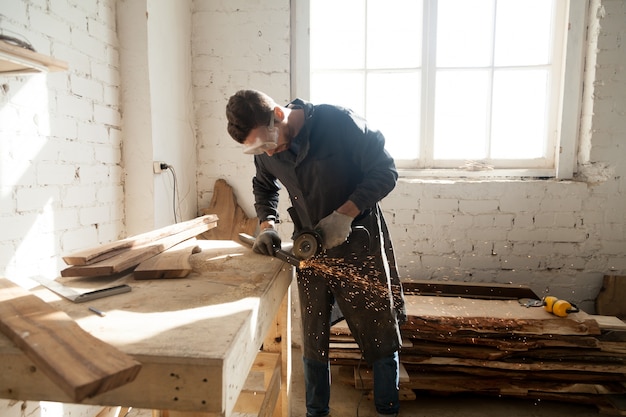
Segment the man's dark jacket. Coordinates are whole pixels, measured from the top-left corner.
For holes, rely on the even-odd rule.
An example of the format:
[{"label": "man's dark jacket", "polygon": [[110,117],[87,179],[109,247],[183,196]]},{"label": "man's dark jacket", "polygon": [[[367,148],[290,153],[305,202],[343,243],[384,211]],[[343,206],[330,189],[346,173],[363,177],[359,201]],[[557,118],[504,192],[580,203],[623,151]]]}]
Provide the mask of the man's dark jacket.
[{"label": "man's dark jacket", "polygon": [[[326,252],[324,257],[344,260],[350,275],[358,275],[363,278],[352,283],[349,277],[324,274],[318,271],[305,269],[297,271],[304,330],[304,356],[322,361],[327,360],[327,328],[330,322],[330,305],[336,302],[369,363],[398,350],[400,345],[398,320],[404,320],[404,303],[393,250],[386,223],[378,204],[395,186],[398,177],[394,161],[384,148],[384,137],[379,131],[368,129],[367,122],[347,109],[329,105],[314,105],[295,99],[288,107],[304,109],[305,115],[304,126],[292,141],[288,150],[270,156],[263,154],[255,156],[256,175],[252,182],[258,220],[278,220],[278,193],[281,184],[285,186],[302,225],[310,228],[350,199],[362,211],[353,222],[353,230],[347,242]],[[386,287],[388,292],[380,291]]]}]

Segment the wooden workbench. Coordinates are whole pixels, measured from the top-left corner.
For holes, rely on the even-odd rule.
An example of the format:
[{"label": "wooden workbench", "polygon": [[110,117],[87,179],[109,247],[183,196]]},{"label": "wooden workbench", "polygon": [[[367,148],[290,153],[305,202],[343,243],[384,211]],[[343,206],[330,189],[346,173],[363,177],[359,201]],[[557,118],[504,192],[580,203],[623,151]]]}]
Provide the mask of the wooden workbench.
[{"label": "wooden workbench", "polygon": [[[41,286],[32,291],[55,307],[66,312],[86,331],[130,355],[142,364],[142,368],[134,382],[85,400],[84,404],[137,407],[150,409],[204,412],[211,416],[230,416],[261,346],[282,353],[282,364],[289,364],[288,289],[293,276],[293,268],[275,258],[255,254],[250,249],[232,241],[203,240],[198,242],[202,251],[191,256],[193,271],[187,278],[179,279],[138,281],[129,276],[118,279],[115,283],[125,282],[133,288],[130,292],[79,304],[60,297]],[[71,402],[65,393],[51,382],[12,342],[0,333],[0,398],[24,400]],[[63,281],[75,288],[97,288],[107,283],[103,278],[77,278]],[[289,415],[286,393],[289,383],[288,365],[282,369],[282,416]],[[105,312],[104,317],[94,314],[89,307]]]}]

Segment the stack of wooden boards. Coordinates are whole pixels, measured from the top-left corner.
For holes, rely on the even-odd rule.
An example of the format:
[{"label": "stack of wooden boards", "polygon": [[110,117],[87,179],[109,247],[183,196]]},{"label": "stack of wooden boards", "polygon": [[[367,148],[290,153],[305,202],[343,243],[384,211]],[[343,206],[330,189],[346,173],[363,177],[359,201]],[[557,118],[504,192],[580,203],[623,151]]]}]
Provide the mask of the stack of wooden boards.
[{"label": "stack of wooden boards", "polygon": [[186,276],[191,270],[188,261],[188,256],[197,248],[192,239],[217,226],[218,217],[214,214],[208,214],[188,221],[176,224],[93,248],[73,253],[63,257],[64,261],[71,266],[61,271],[62,277],[76,277],[111,276],[135,268],[134,278],[139,279],[164,278],[177,278]]},{"label": "stack of wooden boards", "polygon": [[[465,392],[592,404],[607,414],[626,415],[622,405],[626,397],[626,324],[617,318],[609,316],[593,316],[582,312],[569,314],[566,318],[554,316],[541,307],[523,307],[517,299],[491,298],[475,298],[470,294],[463,296],[417,295],[409,290],[405,294],[408,320],[401,327],[403,346],[399,356],[401,364],[408,374],[400,383],[400,388],[445,394]],[[332,327],[330,356],[333,364],[358,366],[360,354],[344,321]],[[355,387],[360,388],[371,388],[371,381],[363,381],[364,372],[355,373]]]}]

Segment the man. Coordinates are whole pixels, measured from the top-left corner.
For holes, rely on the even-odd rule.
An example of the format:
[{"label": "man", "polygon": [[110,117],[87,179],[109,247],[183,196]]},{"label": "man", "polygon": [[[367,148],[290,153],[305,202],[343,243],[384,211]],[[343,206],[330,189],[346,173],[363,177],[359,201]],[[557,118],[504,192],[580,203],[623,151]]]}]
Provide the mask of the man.
[{"label": "man", "polygon": [[398,351],[401,343],[398,321],[404,319],[404,302],[392,247],[385,221],[378,202],[395,187],[397,176],[394,161],[384,148],[384,137],[380,132],[369,128],[364,120],[347,109],[329,105],[315,105],[296,99],[284,107],[277,105],[272,98],[257,90],[241,90],[230,98],[226,110],[229,134],[242,145],[244,153],[253,154],[257,173],[253,179],[255,207],[261,228],[253,248],[258,253],[273,255],[282,242],[274,226],[279,221],[278,204],[279,182],[286,187],[298,221],[294,220],[295,227],[311,227],[322,235],[324,252],[319,258],[319,263],[330,262],[336,269],[302,268],[297,271],[303,330],[303,357],[306,397],[307,417],[329,416],[330,383],[329,337],[334,305],[338,306],[362,352],[365,360],[373,367],[375,406],[380,416],[396,416],[399,410],[398,389]]}]

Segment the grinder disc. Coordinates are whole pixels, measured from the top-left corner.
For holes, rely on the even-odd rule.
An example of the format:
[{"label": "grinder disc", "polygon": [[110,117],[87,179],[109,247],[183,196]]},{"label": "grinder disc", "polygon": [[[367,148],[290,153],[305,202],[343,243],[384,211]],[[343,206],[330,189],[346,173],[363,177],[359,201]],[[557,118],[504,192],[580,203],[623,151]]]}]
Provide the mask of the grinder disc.
[{"label": "grinder disc", "polygon": [[294,241],[293,250],[294,256],[299,259],[304,260],[309,259],[316,255],[321,248],[321,243],[319,239],[312,233],[301,233]]}]

